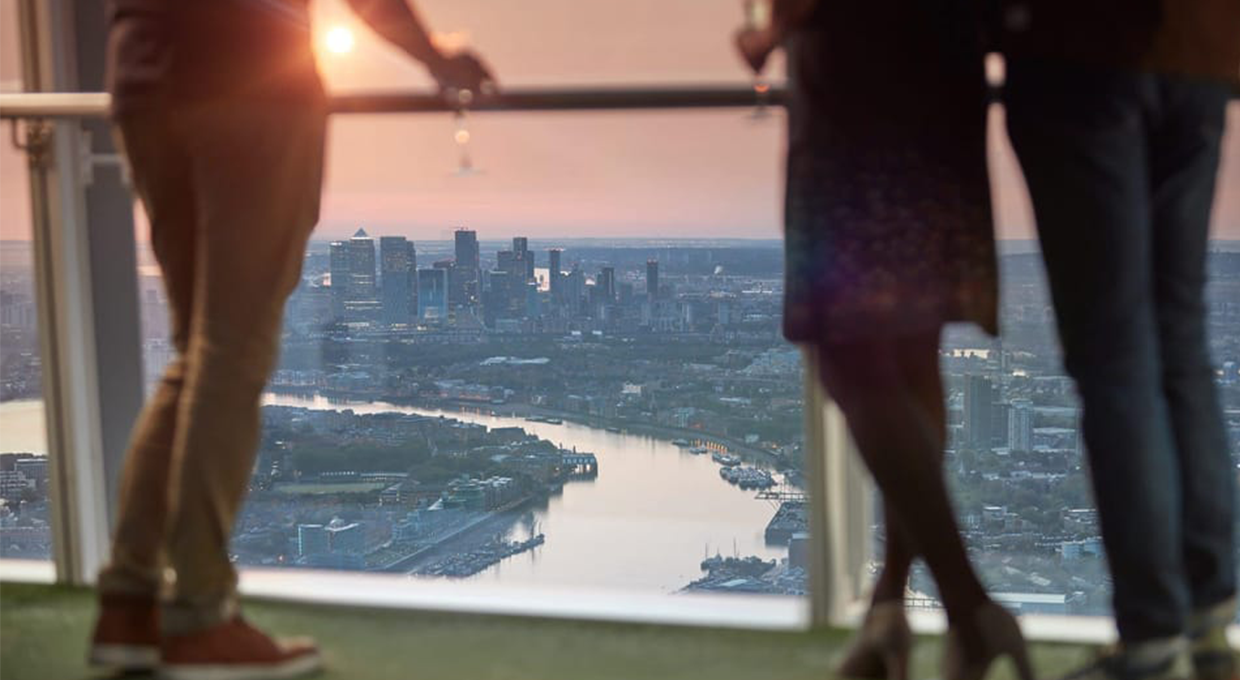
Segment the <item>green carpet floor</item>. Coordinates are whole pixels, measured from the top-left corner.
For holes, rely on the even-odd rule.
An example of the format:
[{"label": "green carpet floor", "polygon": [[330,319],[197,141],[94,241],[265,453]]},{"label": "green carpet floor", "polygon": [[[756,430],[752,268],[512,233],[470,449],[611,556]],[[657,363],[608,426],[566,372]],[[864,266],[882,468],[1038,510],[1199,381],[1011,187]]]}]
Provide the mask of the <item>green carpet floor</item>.
[{"label": "green carpet floor", "polygon": [[[693,679],[714,680],[827,680],[847,638],[846,632],[782,633],[429,613],[260,602],[247,602],[246,615],[260,626],[288,634],[309,634],[319,639],[330,668],[322,680],[597,680]],[[6,583],[0,586],[0,680],[75,680],[100,677],[84,665],[85,643],[93,618],[93,596],[88,590]],[[1034,651],[1040,677],[1052,677],[1085,660],[1091,652],[1076,646],[1038,645]],[[916,650],[914,678],[937,678],[938,639],[924,638]],[[993,679],[1014,677],[1007,663],[990,673]]]}]

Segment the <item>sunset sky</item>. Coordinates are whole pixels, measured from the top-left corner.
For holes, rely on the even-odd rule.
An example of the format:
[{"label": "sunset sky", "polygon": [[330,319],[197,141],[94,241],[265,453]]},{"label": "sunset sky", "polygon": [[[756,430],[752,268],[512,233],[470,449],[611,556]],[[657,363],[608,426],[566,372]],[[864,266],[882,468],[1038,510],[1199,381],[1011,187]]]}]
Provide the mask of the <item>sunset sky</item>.
[{"label": "sunset sky", "polygon": [[[449,115],[394,115],[338,116],[331,125],[327,187],[318,238],[343,237],[362,225],[373,233],[406,235],[416,240],[446,239],[457,225],[477,229],[482,239],[502,239],[517,233],[534,237],[779,237],[783,127],[778,116],[755,122],[746,110],[714,111],[473,115],[470,119],[471,152],[477,175],[458,177],[454,122]],[[730,35],[742,18],[740,0],[427,0],[417,3],[425,19],[447,43],[468,45],[483,54],[504,86],[747,83],[750,79],[731,50]],[[337,0],[315,0],[315,24],[323,75],[333,91],[426,89],[431,85],[423,70],[371,35]],[[993,157],[999,235],[1005,238],[1029,238],[1033,233],[1021,182],[997,124]],[[5,142],[0,149],[0,240],[29,238],[29,216],[22,158]],[[1229,136],[1216,218],[1215,237],[1240,239],[1240,133]],[[16,0],[0,0],[0,84],[6,92],[21,88],[14,19]],[[340,54],[326,49],[332,28],[347,28],[355,39],[351,50]],[[1240,106],[1233,105],[1233,128],[1240,127]]]}]

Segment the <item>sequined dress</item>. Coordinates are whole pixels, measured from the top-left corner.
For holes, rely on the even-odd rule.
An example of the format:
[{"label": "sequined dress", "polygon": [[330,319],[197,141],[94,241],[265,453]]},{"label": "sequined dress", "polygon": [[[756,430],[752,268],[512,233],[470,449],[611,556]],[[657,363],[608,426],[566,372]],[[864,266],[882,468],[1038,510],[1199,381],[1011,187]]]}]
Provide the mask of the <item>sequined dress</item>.
[{"label": "sequined dress", "polygon": [[790,89],[785,221],[786,244],[785,335],[793,342],[836,343],[931,332],[952,321],[971,321],[997,334],[997,269],[986,160],[986,87],[975,19],[964,1],[835,2],[822,0],[811,19],[788,40]]}]

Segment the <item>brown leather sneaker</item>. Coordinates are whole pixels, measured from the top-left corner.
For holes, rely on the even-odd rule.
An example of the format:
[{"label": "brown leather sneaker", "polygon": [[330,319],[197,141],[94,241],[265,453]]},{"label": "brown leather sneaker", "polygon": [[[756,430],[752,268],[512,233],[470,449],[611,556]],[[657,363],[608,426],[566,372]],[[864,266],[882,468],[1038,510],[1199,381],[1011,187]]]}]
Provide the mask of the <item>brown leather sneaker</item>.
[{"label": "brown leather sneaker", "polygon": [[156,668],[160,659],[159,607],[155,599],[149,597],[118,595],[103,595],[100,600],[100,612],[91,641],[88,656],[89,663],[94,666],[128,672],[144,672]]},{"label": "brown leather sneaker", "polygon": [[321,669],[322,663],[318,650],[313,641],[308,639],[294,639],[276,640],[249,625],[240,616],[226,623],[185,635],[165,637],[162,645],[161,676],[170,680],[283,680],[305,676]]}]

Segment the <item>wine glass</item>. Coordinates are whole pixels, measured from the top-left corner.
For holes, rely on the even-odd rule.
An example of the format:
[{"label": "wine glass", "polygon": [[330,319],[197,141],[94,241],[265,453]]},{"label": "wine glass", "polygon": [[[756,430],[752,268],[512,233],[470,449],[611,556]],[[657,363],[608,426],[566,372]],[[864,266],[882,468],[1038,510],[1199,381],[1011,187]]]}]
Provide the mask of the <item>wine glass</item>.
[{"label": "wine glass", "polygon": [[[771,25],[772,17],[771,6],[769,0],[745,0],[743,4],[746,28],[753,30],[765,30]],[[771,85],[762,72],[755,72],[752,83],[756,99],[756,105],[750,116],[755,120],[763,120],[768,118],[770,114],[769,109]]]},{"label": "wine glass", "polygon": [[462,89],[455,92],[454,132],[453,137],[458,149],[458,164],[455,174],[461,177],[473,175],[477,172],[473,165],[470,147],[472,136],[469,126],[469,120],[467,112],[468,105],[473,102],[473,92],[467,89]]}]

